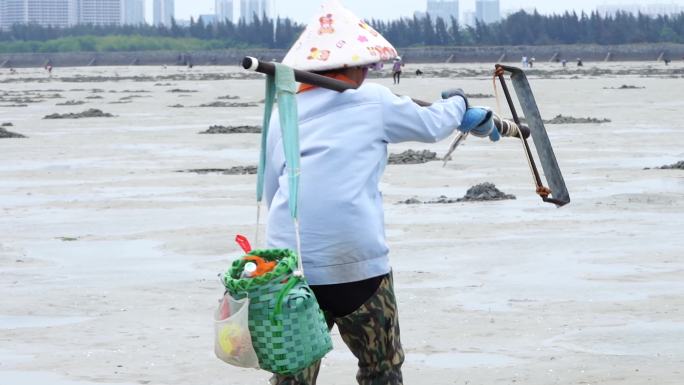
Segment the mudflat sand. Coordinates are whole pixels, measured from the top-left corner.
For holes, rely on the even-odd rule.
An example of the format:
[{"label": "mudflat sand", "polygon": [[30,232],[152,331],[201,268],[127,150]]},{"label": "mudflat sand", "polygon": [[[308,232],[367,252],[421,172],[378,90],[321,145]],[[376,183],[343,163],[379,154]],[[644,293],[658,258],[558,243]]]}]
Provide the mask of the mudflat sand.
[{"label": "mudflat sand", "polygon": [[[666,67],[659,63],[588,63],[582,70],[538,62],[531,80],[543,116],[610,119],[610,123],[547,125],[572,198],[572,204],[559,210],[537,198],[519,141],[508,139],[495,144],[472,138],[459,148],[445,169],[440,162],[389,166],[381,185],[385,199],[387,228],[401,317],[402,339],[407,355],[404,370],[406,384],[511,385],[587,384],[682,385],[684,372],[684,171],[654,169],[684,160],[684,65],[678,62]],[[6,128],[29,137],[0,139],[0,385],[182,384],[223,385],[266,384],[268,373],[232,368],[213,357],[212,314],[223,289],[216,277],[240,254],[232,239],[237,232],[253,237],[255,221],[255,176],[183,173],[178,170],[220,169],[257,164],[258,134],[199,135],[213,125],[260,125],[264,82],[233,67],[161,68],[157,67],[55,68],[52,80],[41,70],[20,69],[18,74],[0,73],[1,121],[14,123]],[[444,88],[462,87],[469,93],[493,94],[490,64],[420,66],[427,75],[408,78],[396,87],[389,78],[374,80],[419,99],[434,100]],[[355,361],[334,330],[335,349],[324,360],[319,384],[346,385],[354,383]],[[413,197],[426,202],[441,196],[462,197],[470,186],[489,181],[518,199],[479,203],[400,205],[395,203]],[[391,153],[430,150],[443,157],[449,143],[407,143],[390,148]],[[84,112],[93,107],[115,117],[45,120],[44,115]],[[232,103],[257,103],[257,107],[195,107],[228,100]],[[497,105],[493,98],[472,100],[472,104]],[[56,106],[71,100],[85,104]],[[623,84],[643,88],[620,89]]]}]

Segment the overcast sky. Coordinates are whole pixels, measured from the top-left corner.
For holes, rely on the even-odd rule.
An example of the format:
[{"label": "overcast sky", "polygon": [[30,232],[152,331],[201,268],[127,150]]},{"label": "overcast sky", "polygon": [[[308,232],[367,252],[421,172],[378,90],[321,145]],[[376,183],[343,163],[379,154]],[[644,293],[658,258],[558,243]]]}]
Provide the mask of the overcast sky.
[{"label": "overcast sky", "polygon": [[[559,13],[568,9],[581,10],[593,10],[598,5],[635,4],[671,4],[684,5],[684,0],[547,0],[535,1],[531,0],[500,0],[502,12],[508,9],[515,9],[536,7],[542,13]],[[415,10],[425,10],[427,0],[340,0],[344,5],[360,17],[382,19],[393,19],[403,16],[411,16]],[[276,0],[278,14],[304,22],[308,22],[323,0]],[[212,14],[214,10],[214,0],[175,0],[176,19],[188,19],[191,15],[195,17],[200,14]],[[474,9],[475,0],[460,0],[461,11]],[[147,17],[150,21],[152,14],[152,0],[147,0]]]}]

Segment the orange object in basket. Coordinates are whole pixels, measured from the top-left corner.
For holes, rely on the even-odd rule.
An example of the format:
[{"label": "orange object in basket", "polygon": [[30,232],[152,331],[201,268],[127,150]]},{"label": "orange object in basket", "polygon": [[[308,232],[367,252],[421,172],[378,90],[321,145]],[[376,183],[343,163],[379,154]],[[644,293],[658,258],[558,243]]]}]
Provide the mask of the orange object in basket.
[{"label": "orange object in basket", "polygon": [[258,256],[246,256],[242,259],[246,261],[251,261],[257,265],[257,269],[254,276],[260,276],[265,274],[273,270],[276,266],[278,262],[272,261],[267,261],[262,258]]}]

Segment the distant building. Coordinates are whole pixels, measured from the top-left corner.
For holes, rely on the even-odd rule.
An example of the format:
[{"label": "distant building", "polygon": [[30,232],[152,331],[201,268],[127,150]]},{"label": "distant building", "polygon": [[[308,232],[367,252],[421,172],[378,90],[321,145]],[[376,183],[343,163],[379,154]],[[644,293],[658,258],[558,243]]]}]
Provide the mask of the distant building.
[{"label": "distant building", "polygon": [[486,24],[494,23],[500,21],[501,18],[500,13],[500,7],[499,0],[476,0],[476,12],[475,10],[477,20]]},{"label": "distant building", "polygon": [[234,23],[234,0],[215,0],[215,11],[216,17],[220,22],[224,22],[227,20]]},{"label": "distant building", "polygon": [[7,29],[16,24],[37,24],[42,26],[65,27],[74,25],[78,22],[77,5],[76,0],[0,0],[0,28]]},{"label": "distant building", "polygon": [[122,25],[122,4],[121,0],[79,0],[78,12],[79,16],[78,19],[80,24],[109,25]]},{"label": "distant building", "polygon": [[644,6],[642,12],[647,15],[655,16],[664,15],[675,15],[684,12],[684,6],[673,4],[650,4]]},{"label": "distant building", "polygon": [[138,25],[146,23],[145,18],[145,0],[122,0],[122,23],[126,25]]},{"label": "distant building", "polygon": [[175,22],[177,26],[182,27],[189,27],[190,25],[190,19],[175,19]]},{"label": "distant building", "polygon": [[597,7],[597,12],[603,16],[613,16],[619,12],[624,12],[634,14],[638,14],[642,6],[634,4],[625,4],[623,5],[603,5]]},{"label": "distant building", "polygon": [[635,15],[640,13],[649,16],[672,15],[678,14],[684,11],[684,7],[676,4],[650,4],[646,5],[634,4],[625,4],[623,5],[606,5],[597,7],[597,12],[603,16],[614,16],[619,12],[629,13]]},{"label": "distant building", "polygon": [[217,19],[216,15],[214,14],[203,14],[198,16],[198,21],[200,21],[205,25],[213,24],[216,23]]},{"label": "distant building", "polygon": [[240,19],[242,19],[249,23],[253,20],[255,14],[261,19],[264,15],[269,18],[273,18],[273,4],[272,0],[240,0]]},{"label": "distant building", "polygon": [[534,13],[538,10],[534,7],[522,7],[520,8],[509,8],[501,12],[502,18],[507,18],[512,15],[519,12],[524,12],[529,15],[535,14]]},{"label": "distant building", "polygon": [[25,12],[24,1],[18,0],[0,0],[0,28],[7,29],[14,24],[27,22],[27,13]]},{"label": "distant building", "polygon": [[170,26],[172,21],[175,16],[175,7],[174,0],[154,0],[153,7],[153,21],[155,26]]},{"label": "distant building", "polygon": [[459,17],[459,0],[427,0],[427,9],[426,13],[429,15],[432,20],[436,20],[438,18],[442,18],[448,25],[452,17],[458,21]]},{"label": "distant building", "polygon": [[464,26],[467,26],[474,27],[476,23],[476,15],[475,11],[469,10],[470,11],[465,11],[463,12],[463,16],[461,22]]}]

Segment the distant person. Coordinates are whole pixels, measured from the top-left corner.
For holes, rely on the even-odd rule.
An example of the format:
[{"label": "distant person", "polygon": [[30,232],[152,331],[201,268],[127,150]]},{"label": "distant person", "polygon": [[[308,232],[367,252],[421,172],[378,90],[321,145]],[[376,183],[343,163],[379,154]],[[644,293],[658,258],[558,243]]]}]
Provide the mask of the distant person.
[{"label": "distant person", "polygon": [[423,71],[422,71],[419,69],[416,70],[416,71],[416,76],[421,77],[422,77],[423,73],[424,75]]},{"label": "distant person", "polygon": [[534,57],[530,59],[529,62],[529,67],[532,68],[533,68],[534,64],[534,62],[537,60]]},{"label": "distant person", "polygon": [[563,68],[565,68],[567,65],[567,60],[563,59],[561,62]]},{"label": "distant person", "polygon": [[583,67],[583,62],[581,58],[577,58],[577,66],[579,67]]},{"label": "distant person", "polygon": [[668,66],[671,61],[669,58],[666,58],[663,60],[666,66]]},{"label": "distant person", "polygon": [[384,69],[384,64],[381,62],[379,62],[372,65],[371,64],[371,69],[374,71],[380,71]]},{"label": "distant person", "polygon": [[394,60],[393,69],[393,77],[394,83],[395,85],[400,83],[400,80],[402,72],[402,68],[404,64],[401,57],[397,56]]},{"label": "distant person", "polygon": [[45,68],[51,78],[53,68],[52,64],[48,63],[45,67]]},{"label": "distant person", "polygon": [[527,56],[523,56],[521,60],[521,64],[523,68],[527,68],[529,63],[528,58]]}]

